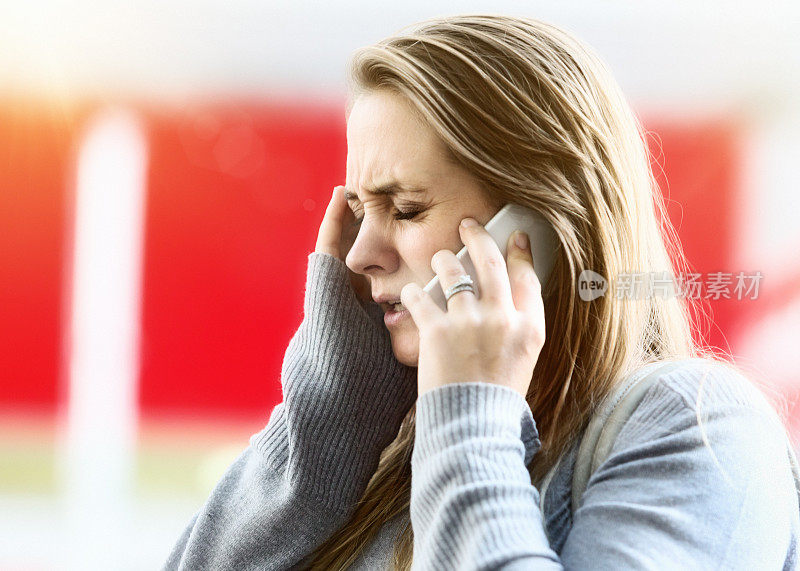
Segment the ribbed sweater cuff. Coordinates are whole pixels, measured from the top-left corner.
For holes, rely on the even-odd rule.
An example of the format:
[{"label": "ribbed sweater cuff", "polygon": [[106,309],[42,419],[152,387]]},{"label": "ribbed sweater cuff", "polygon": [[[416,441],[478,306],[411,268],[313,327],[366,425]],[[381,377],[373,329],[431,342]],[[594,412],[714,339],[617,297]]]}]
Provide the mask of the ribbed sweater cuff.
[{"label": "ribbed sweater cuff", "polygon": [[[310,252],[307,257],[306,292],[304,299],[304,311],[307,316],[317,312],[329,313],[331,309],[326,304],[329,299],[337,299],[342,300],[342,305],[348,305],[351,311],[357,307],[346,302],[358,300],[349,281],[348,268],[343,261],[330,254],[319,252]],[[327,290],[328,296],[314,295],[308,295],[322,284]]]},{"label": "ribbed sweater cuff", "polygon": [[400,364],[393,355],[389,334],[382,322],[382,310],[374,303],[360,304],[349,282],[349,273],[345,263],[332,255],[313,252],[308,257],[306,292],[304,299],[304,319],[287,348],[282,368],[283,401],[274,410],[268,426],[250,440],[252,445],[263,454],[273,470],[282,470],[293,489],[311,502],[346,512],[358,500],[377,466],[381,451],[396,437],[401,421],[416,400],[416,369]]},{"label": "ribbed sweater cuff", "polygon": [[492,383],[480,382],[464,382],[449,384],[427,391],[418,398],[416,410],[416,436],[413,460],[418,463],[425,462],[448,448],[462,446],[467,442],[488,452],[510,445],[518,449],[520,457],[527,466],[541,446],[535,422],[528,404],[519,393],[510,388]]}]

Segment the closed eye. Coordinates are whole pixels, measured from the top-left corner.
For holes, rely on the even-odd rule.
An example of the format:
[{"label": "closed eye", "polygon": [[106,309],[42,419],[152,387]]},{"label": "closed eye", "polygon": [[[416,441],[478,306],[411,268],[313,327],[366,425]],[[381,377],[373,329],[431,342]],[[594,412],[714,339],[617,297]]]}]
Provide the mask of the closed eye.
[{"label": "closed eye", "polygon": [[[404,211],[397,209],[394,214],[394,218],[397,220],[410,220],[414,218],[422,212],[422,210],[410,210]],[[363,216],[360,217],[356,216],[355,221],[352,225],[359,225],[363,220]]]}]

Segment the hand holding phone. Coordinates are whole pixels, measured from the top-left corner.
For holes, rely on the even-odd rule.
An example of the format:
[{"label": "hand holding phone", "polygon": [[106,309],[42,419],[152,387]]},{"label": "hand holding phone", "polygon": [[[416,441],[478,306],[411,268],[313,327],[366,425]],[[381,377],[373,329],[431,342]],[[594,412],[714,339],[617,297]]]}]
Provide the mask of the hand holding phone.
[{"label": "hand holding phone", "polygon": [[[507,253],[507,244],[510,236],[516,229],[525,232],[529,236],[535,272],[544,290],[552,267],[558,245],[555,232],[539,213],[521,205],[509,203],[502,207],[498,212],[484,227],[494,240],[505,260]],[[423,288],[442,310],[447,312],[447,303],[437,275]],[[456,255],[467,273],[473,278],[476,297],[480,297],[478,276],[465,245]]]}]

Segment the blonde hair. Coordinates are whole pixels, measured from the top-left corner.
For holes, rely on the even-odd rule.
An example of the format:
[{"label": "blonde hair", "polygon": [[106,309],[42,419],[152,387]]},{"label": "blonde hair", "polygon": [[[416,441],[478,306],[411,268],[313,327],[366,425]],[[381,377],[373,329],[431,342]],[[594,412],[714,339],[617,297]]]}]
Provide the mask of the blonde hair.
[{"label": "blonde hair", "polygon": [[[534,19],[489,15],[461,15],[424,21],[354,53],[350,65],[350,105],[361,94],[385,89],[404,97],[444,143],[452,159],[482,183],[493,201],[524,204],[538,211],[554,227],[560,246],[550,278],[544,289],[547,339],[536,364],[527,398],[543,444],[529,470],[535,486],[582,433],[596,407],[625,375],[649,362],[694,357],[718,358],[692,338],[692,325],[699,314],[689,300],[675,296],[623,299],[608,294],[586,303],[578,295],[578,275],[587,268],[610,279],[624,273],[642,271],[684,272],[689,269],[650,167],[646,134],[605,64],[594,51],[558,27]],[[415,411],[412,407],[393,442],[384,450],[378,467],[351,519],[310,555],[311,569],[344,569],[350,567],[386,521],[409,511]],[[395,569],[410,569],[414,538],[407,518],[395,543],[393,560]]]}]

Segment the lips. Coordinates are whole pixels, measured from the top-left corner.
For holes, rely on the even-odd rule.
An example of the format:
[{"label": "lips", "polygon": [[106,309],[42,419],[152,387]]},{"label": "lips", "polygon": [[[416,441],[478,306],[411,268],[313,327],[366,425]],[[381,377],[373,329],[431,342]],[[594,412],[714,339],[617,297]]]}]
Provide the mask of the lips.
[{"label": "lips", "polygon": [[394,311],[393,303],[399,303],[400,299],[399,295],[387,294],[379,294],[377,295],[373,295],[373,300],[380,305],[384,312]]},{"label": "lips", "polygon": [[402,322],[406,321],[410,315],[408,310],[397,311],[391,306],[384,314],[384,322],[387,327],[391,329],[398,326]]}]

